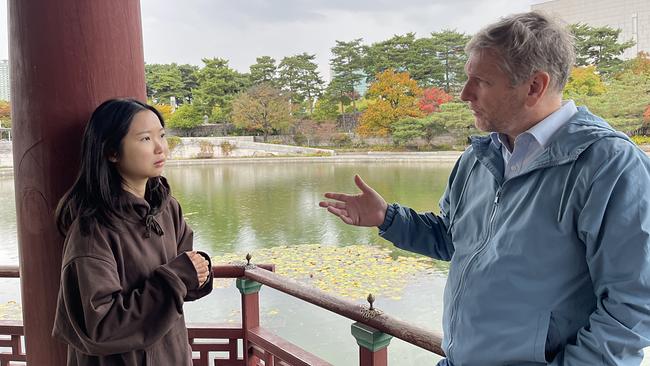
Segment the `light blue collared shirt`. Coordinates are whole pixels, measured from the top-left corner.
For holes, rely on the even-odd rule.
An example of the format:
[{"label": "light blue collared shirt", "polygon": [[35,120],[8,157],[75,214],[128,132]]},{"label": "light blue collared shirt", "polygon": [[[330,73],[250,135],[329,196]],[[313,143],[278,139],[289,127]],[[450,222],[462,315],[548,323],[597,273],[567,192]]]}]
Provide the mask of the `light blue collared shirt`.
[{"label": "light blue collared shirt", "polygon": [[577,108],[573,100],[569,100],[563,102],[560,108],[532,127],[528,130],[516,137],[513,150],[511,153],[507,147],[507,136],[496,132],[490,134],[493,143],[498,147],[500,147],[505,164],[504,175],[504,179],[509,179],[517,175],[535,159],[548,145],[553,134],[573,116],[577,112]]}]

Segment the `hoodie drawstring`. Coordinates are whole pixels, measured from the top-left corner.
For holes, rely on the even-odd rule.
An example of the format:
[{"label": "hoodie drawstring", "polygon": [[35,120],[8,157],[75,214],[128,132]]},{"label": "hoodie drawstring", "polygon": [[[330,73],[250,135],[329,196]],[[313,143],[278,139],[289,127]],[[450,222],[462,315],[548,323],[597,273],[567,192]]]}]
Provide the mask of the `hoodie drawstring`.
[{"label": "hoodie drawstring", "polygon": [[164,233],[160,225],[156,220],[154,215],[152,214],[148,214],[145,218],[145,228],[146,230],[144,235],[147,239],[148,238],[152,235],[151,234],[152,229],[157,235],[162,236]]}]

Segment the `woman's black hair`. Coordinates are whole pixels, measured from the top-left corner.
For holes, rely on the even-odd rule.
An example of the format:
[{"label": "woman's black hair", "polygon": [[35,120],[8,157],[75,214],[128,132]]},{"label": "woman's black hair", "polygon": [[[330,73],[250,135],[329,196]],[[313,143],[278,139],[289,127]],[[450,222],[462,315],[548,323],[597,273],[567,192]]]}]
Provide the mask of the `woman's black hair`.
[{"label": "woman's black hair", "polygon": [[[123,179],[113,162],[109,161],[109,157],[122,155],[122,141],[127,134],[133,119],[137,113],[148,110],[154,113],[164,128],[163,116],[153,107],[134,99],[110,99],[98,106],[92,114],[84,132],[81,147],[81,162],[78,176],[70,189],[61,199],[56,210],[56,224],[59,231],[65,235],[73,222],[78,218],[82,234],[87,235],[92,227],[97,224],[115,229],[114,220],[124,218],[124,210],[130,206],[122,187]],[[167,185],[162,182],[160,177],[148,179],[145,197],[151,203],[161,203],[170,194]]]}]

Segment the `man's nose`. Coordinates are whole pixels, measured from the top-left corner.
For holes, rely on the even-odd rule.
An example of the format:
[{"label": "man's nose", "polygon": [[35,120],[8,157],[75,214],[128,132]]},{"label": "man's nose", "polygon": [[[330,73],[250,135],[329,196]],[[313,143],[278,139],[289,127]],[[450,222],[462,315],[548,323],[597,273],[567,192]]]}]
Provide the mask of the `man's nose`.
[{"label": "man's nose", "polygon": [[471,99],[471,92],[468,83],[465,83],[462,90],[461,89],[460,98],[463,101],[470,101]]}]

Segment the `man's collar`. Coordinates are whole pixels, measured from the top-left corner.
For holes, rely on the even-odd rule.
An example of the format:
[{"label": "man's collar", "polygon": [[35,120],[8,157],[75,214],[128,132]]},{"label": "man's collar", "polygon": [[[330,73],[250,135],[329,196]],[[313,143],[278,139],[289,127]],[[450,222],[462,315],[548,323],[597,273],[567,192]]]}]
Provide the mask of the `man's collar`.
[{"label": "man's collar", "polygon": [[[572,100],[562,101],[562,106],[558,109],[526,131],[521,134],[530,134],[539,144],[543,149],[547,146],[553,134],[578,111],[574,101]],[[498,148],[499,148],[506,143],[507,136],[504,134],[496,132],[492,132],[490,135],[492,142]]]}]

